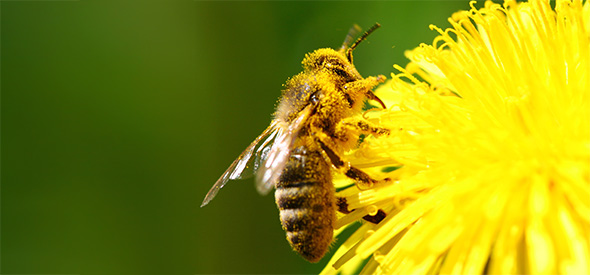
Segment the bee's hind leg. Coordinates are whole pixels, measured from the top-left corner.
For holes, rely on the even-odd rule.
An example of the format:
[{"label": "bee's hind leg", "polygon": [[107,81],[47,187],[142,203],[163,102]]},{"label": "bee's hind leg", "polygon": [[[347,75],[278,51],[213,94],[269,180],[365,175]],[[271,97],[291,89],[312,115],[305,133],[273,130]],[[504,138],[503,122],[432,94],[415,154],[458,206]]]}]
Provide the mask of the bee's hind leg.
[{"label": "bee's hind leg", "polygon": [[375,184],[389,182],[392,180],[387,178],[380,180],[374,179],[366,173],[359,169],[353,166],[348,162],[343,161],[330,147],[320,140],[318,138],[317,141],[320,145],[323,151],[331,163],[345,175],[350,178],[357,182],[357,186],[361,189],[367,189],[372,188]]},{"label": "bee's hind leg", "polygon": [[[388,216],[387,215],[382,209],[378,209],[378,210],[375,214],[371,215],[367,215],[363,216],[363,219],[374,224],[378,224],[384,219]],[[344,214],[349,214],[355,211],[356,209],[349,210],[349,206],[347,201],[345,197],[337,197],[336,205],[337,207],[337,211],[338,211]]]}]

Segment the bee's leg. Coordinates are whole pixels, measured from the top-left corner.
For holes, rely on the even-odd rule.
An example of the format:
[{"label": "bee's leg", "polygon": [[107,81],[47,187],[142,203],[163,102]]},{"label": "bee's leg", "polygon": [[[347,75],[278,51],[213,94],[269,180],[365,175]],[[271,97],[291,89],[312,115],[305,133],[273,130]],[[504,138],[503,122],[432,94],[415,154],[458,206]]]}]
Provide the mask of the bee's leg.
[{"label": "bee's leg", "polygon": [[[387,215],[382,209],[378,209],[377,213],[373,215],[367,215],[363,216],[363,219],[367,221],[375,224],[379,224]],[[349,206],[347,201],[345,197],[337,197],[337,203],[336,201],[337,211],[338,211],[344,214],[349,214],[356,210],[356,209],[349,210]]]},{"label": "bee's leg", "polygon": [[[365,120],[358,118],[346,118],[336,125],[334,136],[341,141],[346,142],[356,141],[358,137],[358,134],[370,134],[377,136],[389,135],[392,131],[390,129],[378,126]],[[357,186],[364,189],[372,187],[376,183],[381,182],[371,178],[363,171],[347,163],[345,166],[344,173],[348,177],[357,181]],[[383,182],[389,181],[391,179],[385,179],[380,181]]]},{"label": "bee's leg", "polygon": [[345,84],[344,89],[348,91],[363,91],[365,92],[369,91],[374,87],[381,83],[385,82],[386,78],[384,75],[379,75],[377,76],[370,76],[366,78],[350,82]]},{"label": "bee's leg", "polygon": [[345,167],[340,170],[343,170],[345,175],[351,179],[356,180],[356,184],[359,189],[367,189],[372,188],[375,184],[391,182],[392,180],[389,178],[385,178],[380,180],[374,179],[367,174],[361,170],[351,165],[347,162]]},{"label": "bee's leg", "polygon": [[[385,82],[386,77],[382,75],[372,76],[347,83],[343,87],[345,94],[350,94],[353,98],[357,98],[363,94],[368,99],[377,101],[384,109],[386,108],[384,103],[372,92],[372,89],[379,84]],[[351,102],[350,102],[352,106],[356,102]]]},{"label": "bee's leg", "polygon": [[347,133],[349,133],[352,131],[361,133],[366,134],[372,134],[376,136],[389,135],[391,131],[386,128],[377,126],[365,120],[355,117],[351,118],[347,118],[341,121],[336,127],[335,135],[341,139],[345,139]]},{"label": "bee's leg", "polygon": [[322,149],[322,150],[329,161],[346,176],[356,181],[359,188],[366,189],[373,187],[376,183],[389,182],[392,180],[388,178],[381,180],[374,179],[366,173],[359,169],[353,166],[348,162],[343,161],[330,147],[319,138],[316,138],[316,140]]}]

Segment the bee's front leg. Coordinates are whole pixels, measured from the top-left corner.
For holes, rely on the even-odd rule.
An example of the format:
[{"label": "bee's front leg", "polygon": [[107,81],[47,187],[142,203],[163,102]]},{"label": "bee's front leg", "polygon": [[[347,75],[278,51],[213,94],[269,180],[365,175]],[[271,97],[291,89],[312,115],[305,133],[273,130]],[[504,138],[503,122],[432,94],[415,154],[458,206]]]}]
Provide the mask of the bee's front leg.
[{"label": "bee's front leg", "polygon": [[345,84],[343,87],[346,91],[363,91],[365,92],[370,90],[379,84],[385,82],[386,78],[386,77],[382,75],[377,75],[379,76],[370,76],[366,78],[350,82]]},{"label": "bee's front leg", "polygon": [[349,101],[351,107],[356,106],[362,103],[365,98],[377,101],[385,110],[386,106],[372,91],[372,89],[381,83],[385,82],[386,78],[382,74],[376,77],[372,76],[362,79],[346,83],[342,87],[344,93],[348,95]]}]

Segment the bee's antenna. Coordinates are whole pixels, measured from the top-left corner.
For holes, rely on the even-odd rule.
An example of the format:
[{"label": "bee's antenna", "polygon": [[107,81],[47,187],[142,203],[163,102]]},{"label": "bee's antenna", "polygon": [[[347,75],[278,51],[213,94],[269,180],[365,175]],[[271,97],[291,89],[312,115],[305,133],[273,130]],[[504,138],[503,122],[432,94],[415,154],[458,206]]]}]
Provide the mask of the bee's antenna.
[{"label": "bee's antenna", "polygon": [[[351,45],[346,51],[346,56],[350,63],[352,63],[352,53],[353,51],[360,43],[361,42],[366,39],[368,35],[369,35],[382,25],[378,24],[380,23],[376,23],[369,29]],[[348,41],[348,36],[347,39]]]},{"label": "bee's antenna", "polygon": [[356,24],[354,24],[350,29],[346,37],[340,50],[343,52],[345,52],[351,43],[353,43],[355,37],[359,36],[358,35],[362,30],[360,26]]}]

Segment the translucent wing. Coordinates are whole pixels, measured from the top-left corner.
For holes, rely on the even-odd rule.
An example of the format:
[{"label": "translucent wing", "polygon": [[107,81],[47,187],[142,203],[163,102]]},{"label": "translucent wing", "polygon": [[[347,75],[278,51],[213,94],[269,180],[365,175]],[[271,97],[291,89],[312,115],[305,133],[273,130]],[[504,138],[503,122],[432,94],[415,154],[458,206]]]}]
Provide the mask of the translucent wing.
[{"label": "translucent wing", "polygon": [[261,164],[265,161],[269,151],[278,132],[277,128],[272,128],[276,123],[274,122],[268,127],[273,129],[267,133],[263,132],[253,143],[257,142],[251,149],[250,147],[252,144],[242,153],[244,154],[247,150],[251,151],[247,160],[245,156],[240,162],[246,162],[245,164],[239,163],[235,168],[232,173],[229,174],[229,180],[244,179],[252,177],[259,168]]},{"label": "translucent wing", "polygon": [[269,127],[264,130],[262,134],[257,137],[239,156],[228,168],[216,182],[207,194],[200,207],[202,207],[208,204],[217,194],[220,189],[225,186],[228,180],[232,180],[246,178],[253,175],[256,170],[260,167],[260,164],[264,162],[270,150],[270,146],[277,135],[277,124],[274,120]]},{"label": "translucent wing", "polygon": [[265,158],[264,165],[258,168],[256,185],[257,189],[260,194],[266,194],[275,187],[275,185],[285,167],[294,143],[298,136],[299,132],[310,115],[315,105],[309,105],[304,109],[303,109],[295,119],[285,127],[277,127],[277,135]]}]

